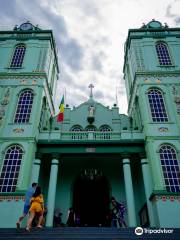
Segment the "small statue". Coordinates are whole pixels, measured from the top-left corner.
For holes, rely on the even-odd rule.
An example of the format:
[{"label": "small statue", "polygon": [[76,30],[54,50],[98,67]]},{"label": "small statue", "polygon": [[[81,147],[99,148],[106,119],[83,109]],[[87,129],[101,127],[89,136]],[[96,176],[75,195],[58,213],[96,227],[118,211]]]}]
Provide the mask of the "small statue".
[{"label": "small statue", "polygon": [[94,116],[94,112],[95,110],[94,106],[90,106],[89,109],[89,117],[93,117]]},{"label": "small statue", "polygon": [[9,102],[9,98],[10,90],[9,87],[5,93],[4,98],[1,102],[1,105],[7,105]]}]

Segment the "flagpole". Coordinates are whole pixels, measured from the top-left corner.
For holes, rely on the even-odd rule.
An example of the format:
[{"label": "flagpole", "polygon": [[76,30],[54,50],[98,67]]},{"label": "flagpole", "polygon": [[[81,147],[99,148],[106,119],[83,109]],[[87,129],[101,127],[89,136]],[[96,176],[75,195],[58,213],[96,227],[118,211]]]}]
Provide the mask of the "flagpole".
[{"label": "flagpole", "polygon": [[67,106],[65,105],[66,101],[66,88],[64,88],[64,100],[65,98],[64,102],[64,106]]}]

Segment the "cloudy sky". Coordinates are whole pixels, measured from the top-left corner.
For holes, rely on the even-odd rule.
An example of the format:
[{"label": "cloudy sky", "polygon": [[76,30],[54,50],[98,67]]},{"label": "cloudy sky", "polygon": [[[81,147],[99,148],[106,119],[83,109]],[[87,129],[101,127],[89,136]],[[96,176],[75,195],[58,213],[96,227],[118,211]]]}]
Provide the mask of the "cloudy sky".
[{"label": "cloudy sky", "polygon": [[95,86],[94,91],[94,99],[110,107],[116,102],[116,94],[117,97],[120,113],[127,113],[127,108],[126,95],[122,71],[123,63],[123,55],[124,43],[126,39],[129,28],[138,28],[142,26],[142,23],[147,23],[154,18],[164,23],[165,21],[171,27],[180,27],[180,0],[80,0],[0,0],[0,30],[8,30],[13,28],[15,24],[20,24],[28,20],[34,25],[38,24],[41,29],[53,29],[58,49],[59,64],[61,71],[56,96],[56,110],[64,90],[66,88],[66,101],[71,107],[79,104],[88,99],[89,93],[88,85],[92,82]]}]

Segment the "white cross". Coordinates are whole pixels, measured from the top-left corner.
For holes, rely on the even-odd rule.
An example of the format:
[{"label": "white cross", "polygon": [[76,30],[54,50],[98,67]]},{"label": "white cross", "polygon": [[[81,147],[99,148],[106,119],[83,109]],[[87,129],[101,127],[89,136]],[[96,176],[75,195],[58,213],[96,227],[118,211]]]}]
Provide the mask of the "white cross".
[{"label": "white cross", "polygon": [[92,98],[93,97],[93,93],[92,90],[94,87],[95,86],[91,83],[88,87],[90,88],[90,97]]}]

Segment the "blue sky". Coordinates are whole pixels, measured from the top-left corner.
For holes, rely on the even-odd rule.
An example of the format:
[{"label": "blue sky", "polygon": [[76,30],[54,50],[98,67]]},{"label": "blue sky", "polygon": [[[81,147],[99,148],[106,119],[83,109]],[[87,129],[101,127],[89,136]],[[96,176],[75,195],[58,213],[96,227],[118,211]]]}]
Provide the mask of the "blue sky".
[{"label": "blue sky", "polygon": [[154,18],[164,23],[165,22],[171,27],[180,27],[180,0],[119,0],[0,0],[0,7],[1,11],[0,18],[0,30],[8,30],[13,28],[15,24],[20,24],[28,20],[34,25],[38,24],[41,29],[53,29],[58,49],[59,64],[61,70],[56,95],[56,109],[65,88],[66,90],[66,101],[71,107],[76,106],[88,99],[89,93],[88,85],[92,82],[95,86],[94,90],[94,98],[106,106],[112,106],[116,100],[116,91],[118,98],[118,105],[121,113],[127,113],[127,107],[126,94],[122,71],[124,54],[124,43],[126,39],[129,28],[138,28],[142,26],[142,23],[147,23]]}]

